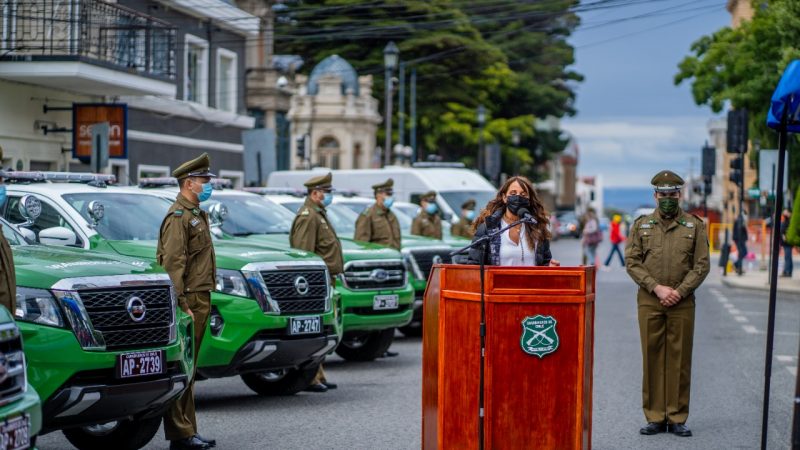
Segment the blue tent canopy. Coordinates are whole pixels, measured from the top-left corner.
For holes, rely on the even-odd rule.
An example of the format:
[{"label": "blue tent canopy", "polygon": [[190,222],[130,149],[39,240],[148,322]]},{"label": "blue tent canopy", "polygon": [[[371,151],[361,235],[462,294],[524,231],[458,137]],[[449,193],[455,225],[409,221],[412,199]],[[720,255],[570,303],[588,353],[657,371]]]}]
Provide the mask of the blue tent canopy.
[{"label": "blue tent canopy", "polygon": [[798,117],[798,113],[800,109],[800,60],[794,60],[789,64],[779,82],[772,96],[770,109],[768,113],[767,124],[770,128],[776,129],[780,129],[782,117],[786,108],[788,108],[788,122],[787,131],[795,133],[800,132],[800,121]]}]

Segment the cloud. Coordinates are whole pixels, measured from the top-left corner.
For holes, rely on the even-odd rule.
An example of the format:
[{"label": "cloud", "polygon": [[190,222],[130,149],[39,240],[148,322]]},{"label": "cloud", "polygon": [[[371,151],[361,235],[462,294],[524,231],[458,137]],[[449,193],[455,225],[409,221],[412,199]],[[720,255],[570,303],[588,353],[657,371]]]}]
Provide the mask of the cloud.
[{"label": "cloud", "polygon": [[577,119],[565,120],[561,127],[573,134],[579,145],[579,174],[583,176],[594,175],[602,175],[606,186],[646,186],[654,172],[667,168],[688,176],[690,171],[697,173],[699,169],[701,148],[708,136],[706,127],[710,116],[691,116],[689,117],[670,117],[661,119],[629,117],[609,117],[601,119]]}]

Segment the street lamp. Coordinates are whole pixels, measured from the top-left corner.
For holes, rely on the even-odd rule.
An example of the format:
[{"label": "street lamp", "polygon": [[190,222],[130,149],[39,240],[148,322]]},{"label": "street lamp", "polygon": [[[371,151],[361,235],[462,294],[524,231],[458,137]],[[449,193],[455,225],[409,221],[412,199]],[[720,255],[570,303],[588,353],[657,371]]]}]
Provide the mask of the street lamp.
[{"label": "street lamp", "polygon": [[521,138],[521,134],[519,130],[515,128],[515,129],[512,130],[512,142],[514,146],[518,146],[520,142]]},{"label": "street lamp", "polygon": [[392,73],[398,64],[399,56],[399,49],[392,40],[385,47],[383,52],[384,56],[385,76],[385,127],[384,166],[391,164],[391,155],[392,147],[391,145],[392,121],[391,117],[392,113],[392,90],[393,86],[392,79]]},{"label": "street lamp", "polygon": [[484,172],[483,137],[483,128],[485,124],[486,118],[486,110],[484,105],[480,104],[477,108],[477,119],[479,130],[479,136],[478,159],[477,164],[479,172],[482,173]]}]

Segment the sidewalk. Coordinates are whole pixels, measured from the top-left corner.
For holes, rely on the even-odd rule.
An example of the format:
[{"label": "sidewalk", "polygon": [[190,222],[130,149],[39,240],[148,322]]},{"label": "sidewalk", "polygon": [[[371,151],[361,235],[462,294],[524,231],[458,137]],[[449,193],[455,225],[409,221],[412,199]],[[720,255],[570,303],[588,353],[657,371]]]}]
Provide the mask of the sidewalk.
[{"label": "sidewalk", "polygon": [[[741,277],[734,273],[728,273],[727,276],[721,277],[722,284],[729,287],[736,288],[769,291],[769,272],[756,269],[752,271],[746,272]],[[795,273],[792,278],[786,278],[778,277],[777,291],[787,293],[800,293],[800,274]]]}]

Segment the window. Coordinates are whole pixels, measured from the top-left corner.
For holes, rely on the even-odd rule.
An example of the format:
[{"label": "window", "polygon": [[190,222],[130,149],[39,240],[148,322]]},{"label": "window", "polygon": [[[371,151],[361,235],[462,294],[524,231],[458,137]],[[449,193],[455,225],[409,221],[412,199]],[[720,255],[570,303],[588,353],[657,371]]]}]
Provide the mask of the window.
[{"label": "window", "polygon": [[[76,231],[57,209],[48,202],[41,200],[41,214],[32,225],[25,227],[35,233],[37,237],[42,230],[54,227],[64,227],[76,234],[76,240],[75,247],[83,247],[83,243],[80,237]],[[8,197],[4,216],[10,222],[14,224],[26,222],[19,211],[19,203],[22,197],[14,195]]]},{"label": "window", "polygon": [[192,35],[186,33],[185,38],[184,79],[184,99],[190,101],[205,105],[209,102],[207,92],[208,86],[208,45],[207,41]]},{"label": "window", "polygon": [[234,52],[224,49],[218,49],[216,63],[216,108],[226,111],[236,112],[237,108],[237,95],[238,91],[237,74],[237,56]]},{"label": "window", "polygon": [[328,136],[321,139],[317,149],[317,165],[321,167],[326,167],[335,170],[339,170],[340,148],[339,142],[336,138]]},{"label": "window", "polygon": [[243,187],[244,173],[243,171],[227,170],[221,169],[223,170],[219,170],[218,174],[220,178],[227,179],[231,181],[235,189],[240,189]]},{"label": "window", "polygon": [[352,168],[355,169],[359,169],[360,167],[360,163],[362,155],[362,148],[360,143],[356,143],[354,147],[353,156],[353,161]]}]

